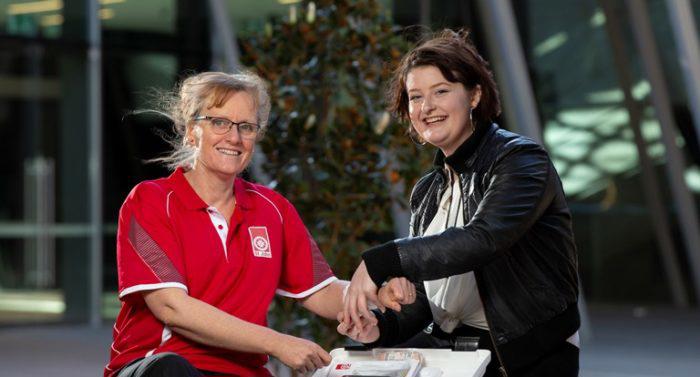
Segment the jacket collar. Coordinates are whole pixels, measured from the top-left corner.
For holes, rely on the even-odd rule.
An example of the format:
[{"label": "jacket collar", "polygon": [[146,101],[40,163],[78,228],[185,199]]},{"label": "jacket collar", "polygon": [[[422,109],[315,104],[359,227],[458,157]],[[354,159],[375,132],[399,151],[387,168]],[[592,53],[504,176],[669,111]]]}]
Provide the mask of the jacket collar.
[{"label": "jacket collar", "polygon": [[485,135],[495,132],[498,128],[497,124],[492,124],[488,126],[477,127],[472,135],[460,145],[452,155],[445,157],[444,153],[438,149],[434,159],[433,164],[436,169],[444,169],[445,164],[449,165],[452,168],[458,173],[461,174],[466,171],[471,159],[485,138]]}]

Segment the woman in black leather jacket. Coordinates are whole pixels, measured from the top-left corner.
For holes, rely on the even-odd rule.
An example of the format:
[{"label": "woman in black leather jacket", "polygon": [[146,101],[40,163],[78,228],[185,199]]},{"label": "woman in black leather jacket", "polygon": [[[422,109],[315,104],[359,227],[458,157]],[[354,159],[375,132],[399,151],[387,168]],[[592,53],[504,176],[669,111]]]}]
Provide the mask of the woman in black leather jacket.
[{"label": "woman in black leather jacket", "polygon": [[[445,30],[408,53],[396,71],[389,94],[392,111],[402,119],[410,121],[409,132],[413,138],[437,147],[434,166],[414,187],[410,201],[411,212],[410,237],[396,240],[367,250],[347,292],[344,315],[339,331],[377,316],[377,326],[366,326],[361,334],[354,333],[356,339],[380,346],[438,347],[452,344],[458,336],[479,337],[479,348],[491,349],[493,355],[486,375],[529,376],[576,376],[578,372],[578,331],[579,327],[577,257],[571,226],[571,218],[559,178],[546,151],[532,140],[499,128],[490,122],[501,112],[498,93],[487,62],[480,56],[464,31]],[[416,297],[411,297],[413,290],[405,290],[400,311],[368,312],[367,302],[383,306],[389,303],[377,297],[378,287],[393,277],[402,277],[416,284]]]}]

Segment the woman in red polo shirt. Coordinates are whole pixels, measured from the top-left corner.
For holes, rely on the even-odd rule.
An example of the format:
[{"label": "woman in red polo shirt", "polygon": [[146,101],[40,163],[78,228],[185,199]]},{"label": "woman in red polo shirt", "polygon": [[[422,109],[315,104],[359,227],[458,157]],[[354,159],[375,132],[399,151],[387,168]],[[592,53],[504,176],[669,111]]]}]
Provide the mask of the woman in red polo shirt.
[{"label": "woman in red polo shirt", "polygon": [[175,170],[169,177],[139,183],[127,197],[120,211],[117,245],[119,291],[122,307],[114,328],[110,362],[105,369],[104,376],[190,376],[213,375],[270,376],[263,366],[270,354],[297,371],[306,372],[327,365],[331,359],[328,353],[311,341],[279,333],[266,327],[266,313],[275,293],[298,299],[304,307],[324,317],[333,318],[342,310],[342,293],[345,283],[336,279],[293,206],[282,196],[268,188],[245,181],[237,176],[250,164],[257,141],[262,135],[268,120],[270,101],[263,80],[251,73],[231,74],[208,71],[185,79],[173,95],[168,115],[172,118],[178,137],[170,154],[159,160]]}]

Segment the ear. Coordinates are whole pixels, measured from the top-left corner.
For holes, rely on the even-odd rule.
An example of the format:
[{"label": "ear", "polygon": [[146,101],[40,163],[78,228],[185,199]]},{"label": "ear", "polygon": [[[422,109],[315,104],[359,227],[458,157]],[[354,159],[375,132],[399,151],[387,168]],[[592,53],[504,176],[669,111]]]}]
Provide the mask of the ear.
[{"label": "ear", "polygon": [[469,102],[470,108],[473,109],[477,107],[480,102],[482,91],[481,87],[478,83],[469,93],[470,97]]},{"label": "ear", "polygon": [[184,136],[184,144],[192,146],[196,146],[197,142],[197,133],[195,132],[195,128],[194,124],[188,124],[186,130],[186,132]]},{"label": "ear", "polygon": [[411,122],[409,127],[408,134],[409,138],[415,143],[421,145],[425,145],[426,142],[422,137],[418,131],[414,126],[412,122]]}]

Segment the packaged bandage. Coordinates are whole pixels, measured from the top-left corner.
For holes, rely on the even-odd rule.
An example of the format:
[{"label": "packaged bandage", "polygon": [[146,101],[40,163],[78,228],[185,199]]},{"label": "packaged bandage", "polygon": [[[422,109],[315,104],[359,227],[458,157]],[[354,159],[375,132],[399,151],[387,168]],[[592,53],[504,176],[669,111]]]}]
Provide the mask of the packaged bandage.
[{"label": "packaged bandage", "polygon": [[414,360],[418,362],[419,366],[424,366],[424,358],[422,354],[414,349],[400,349],[380,348],[378,349],[373,349],[373,358],[376,360],[388,360],[392,361],[409,360]]},{"label": "packaged bandage", "polygon": [[359,376],[386,377],[417,377],[420,367],[419,363],[414,360],[406,360],[394,361],[390,360],[364,361],[355,361],[339,360],[332,363],[327,377],[352,377]]}]

